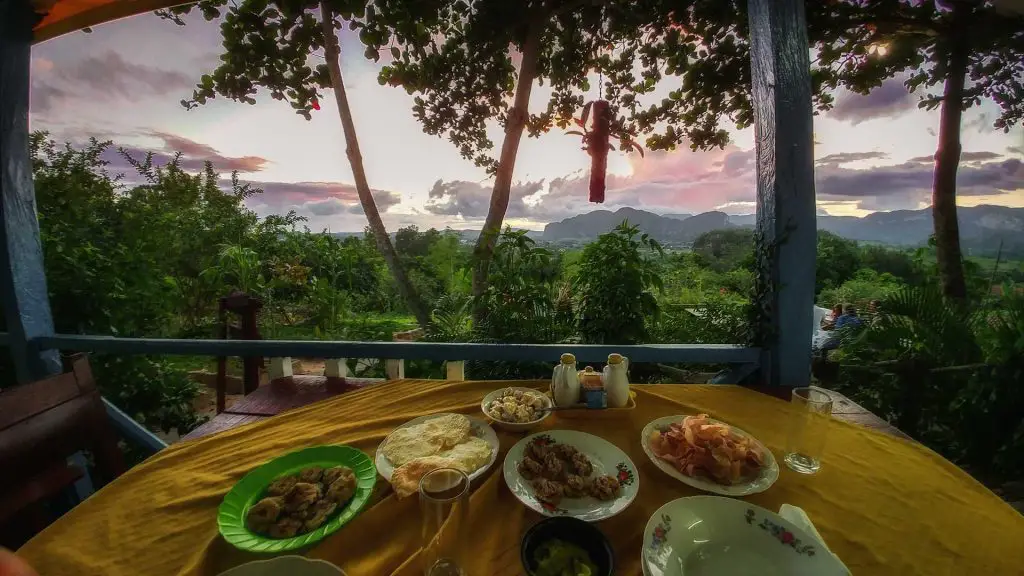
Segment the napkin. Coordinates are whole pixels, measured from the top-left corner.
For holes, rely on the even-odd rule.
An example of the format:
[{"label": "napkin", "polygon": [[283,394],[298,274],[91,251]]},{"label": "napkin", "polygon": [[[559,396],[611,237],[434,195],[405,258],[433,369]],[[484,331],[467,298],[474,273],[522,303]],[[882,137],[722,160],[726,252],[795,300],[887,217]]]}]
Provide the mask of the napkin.
[{"label": "napkin", "polygon": [[845,569],[847,574],[851,574],[849,570],[837,555],[830,550],[820,534],[817,530],[804,510],[799,507],[787,504],[782,504],[779,510],[779,515],[790,522],[802,528],[818,540],[822,545],[836,560]]}]

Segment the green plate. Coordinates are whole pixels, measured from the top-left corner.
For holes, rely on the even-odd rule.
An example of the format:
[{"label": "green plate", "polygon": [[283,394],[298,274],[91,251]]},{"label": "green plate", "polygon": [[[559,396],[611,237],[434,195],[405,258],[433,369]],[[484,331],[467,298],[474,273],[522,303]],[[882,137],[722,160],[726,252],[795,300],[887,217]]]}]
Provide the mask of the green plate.
[{"label": "green plate", "polygon": [[[260,553],[274,553],[298,549],[316,543],[337,530],[357,515],[369,501],[376,481],[376,469],[371,459],[360,450],[347,446],[326,445],[307,448],[283,455],[249,472],[228,492],[218,510],[218,528],[225,540],[240,549]],[[245,526],[245,517],[249,507],[261,499],[270,483],[279,477],[297,473],[302,469],[312,466],[330,467],[339,465],[346,466],[353,470],[357,480],[357,488],[353,497],[344,508],[316,530],[287,539],[275,539],[252,532]]]}]

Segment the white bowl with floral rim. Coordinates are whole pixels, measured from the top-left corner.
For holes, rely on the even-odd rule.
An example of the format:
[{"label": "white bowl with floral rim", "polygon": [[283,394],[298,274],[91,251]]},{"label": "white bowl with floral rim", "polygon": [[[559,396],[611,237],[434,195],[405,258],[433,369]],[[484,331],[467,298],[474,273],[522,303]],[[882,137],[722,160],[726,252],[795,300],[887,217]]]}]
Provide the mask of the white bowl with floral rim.
[{"label": "white bowl with floral rim", "polygon": [[[629,506],[635,498],[639,488],[639,477],[636,467],[626,453],[606,440],[590,434],[569,430],[552,430],[525,437],[512,447],[507,454],[503,466],[504,478],[512,493],[527,507],[545,516],[569,516],[590,522],[600,521],[618,514]],[[531,483],[519,473],[517,466],[523,457],[528,445],[535,442],[548,443],[553,442],[570,445],[588,457],[593,466],[592,478],[604,475],[613,475],[620,481],[620,491],[614,499],[603,501],[590,496],[578,498],[563,498],[555,505],[537,498]]]},{"label": "white bowl with floral rim", "polygon": [[644,576],[846,576],[850,573],[818,539],[773,512],[741,500],[716,496],[696,496],[673,500],[657,510],[647,523],[643,537],[642,564]]}]

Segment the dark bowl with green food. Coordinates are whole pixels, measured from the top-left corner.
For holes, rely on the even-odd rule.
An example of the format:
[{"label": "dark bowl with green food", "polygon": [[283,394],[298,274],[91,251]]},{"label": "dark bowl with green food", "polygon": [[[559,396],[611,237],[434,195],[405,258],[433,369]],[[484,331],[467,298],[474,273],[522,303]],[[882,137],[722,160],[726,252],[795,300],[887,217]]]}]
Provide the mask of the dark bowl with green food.
[{"label": "dark bowl with green food", "polygon": [[599,529],[590,523],[572,517],[551,517],[537,523],[528,530],[522,540],[521,547],[521,561],[527,574],[531,576],[610,576],[614,573],[614,554],[609,541]]}]

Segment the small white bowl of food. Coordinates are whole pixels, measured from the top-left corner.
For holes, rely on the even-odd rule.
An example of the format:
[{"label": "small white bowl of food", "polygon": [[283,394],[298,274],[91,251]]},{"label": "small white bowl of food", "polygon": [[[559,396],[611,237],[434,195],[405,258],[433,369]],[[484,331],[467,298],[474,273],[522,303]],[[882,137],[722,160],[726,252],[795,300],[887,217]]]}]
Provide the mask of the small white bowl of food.
[{"label": "small white bowl of food", "polygon": [[532,430],[551,414],[552,401],[546,394],[533,388],[519,387],[509,387],[496,390],[486,395],[481,403],[481,411],[493,421],[495,426],[501,429],[514,432],[527,432]]}]

